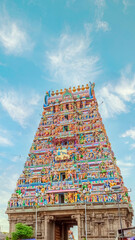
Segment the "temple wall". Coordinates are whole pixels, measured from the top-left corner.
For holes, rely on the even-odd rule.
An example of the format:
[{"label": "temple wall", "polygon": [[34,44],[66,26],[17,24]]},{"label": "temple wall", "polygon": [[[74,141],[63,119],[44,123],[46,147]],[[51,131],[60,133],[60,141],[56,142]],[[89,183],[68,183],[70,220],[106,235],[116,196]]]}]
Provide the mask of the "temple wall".
[{"label": "temple wall", "polygon": [[[120,220],[119,216],[118,209],[111,206],[110,208],[106,206],[99,206],[95,208],[95,206],[91,207],[87,206],[87,240],[100,240],[105,239],[115,240],[117,231],[120,227]],[[37,240],[55,240],[55,220],[57,216],[61,217],[61,221],[63,216],[69,215],[72,219],[76,221],[78,226],[78,240],[84,240],[85,236],[85,209],[83,205],[83,208],[76,207],[76,209],[68,209],[67,212],[59,208],[55,210],[51,211],[39,211],[37,217]],[[27,210],[22,213],[18,213],[14,211],[14,213],[10,213],[9,215],[10,233],[15,230],[15,224],[19,222],[24,223],[31,226],[35,229],[36,218],[36,214],[34,211],[29,213]],[[122,223],[123,228],[131,226],[132,222],[132,214],[126,206],[122,208],[121,205],[120,212]],[[64,226],[63,231],[63,236],[61,240],[67,240],[65,233],[66,226]],[[68,225],[67,228],[68,230]]]},{"label": "temple wall", "polygon": [[[100,210],[101,211],[96,211],[90,212],[92,211],[87,211],[87,240],[99,240],[106,239],[115,240],[118,228],[119,230],[120,228],[120,220],[117,209],[113,210],[108,210],[104,211]],[[128,215],[126,210],[124,209],[122,209],[120,214],[121,214],[122,223],[122,227],[125,228],[132,225],[132,217],[130,214]],[[80,223],[81,234],[79,234],[79,230],[78,229],[79,240],[84,240],[85,236],[85,215],[80,215]]]}]

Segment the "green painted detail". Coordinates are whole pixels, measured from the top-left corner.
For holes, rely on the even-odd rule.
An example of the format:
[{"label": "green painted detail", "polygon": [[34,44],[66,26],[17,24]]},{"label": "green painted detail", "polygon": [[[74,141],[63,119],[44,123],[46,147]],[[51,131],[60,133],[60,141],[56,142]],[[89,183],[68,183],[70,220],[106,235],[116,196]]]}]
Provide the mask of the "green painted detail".
[{"label": "green painted detail", "polygon": [[66,88],[66,91],[63,95],[63,100],[64,98],[64,97],[69,95],[72,99],[73,97],[72,93],[70,93]]}]

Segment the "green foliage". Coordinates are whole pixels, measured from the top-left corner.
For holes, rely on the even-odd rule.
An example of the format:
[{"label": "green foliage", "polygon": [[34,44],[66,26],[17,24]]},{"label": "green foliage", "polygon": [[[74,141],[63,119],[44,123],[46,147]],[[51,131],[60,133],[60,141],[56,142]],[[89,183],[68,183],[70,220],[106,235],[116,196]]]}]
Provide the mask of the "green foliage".
[{"label": "green foliage", "polygon": [[12,240],[17,240],[18,238],[16,232],[12,232]]},{"label": "green foliage", "polygon": [[24,239],[28,239],[32,237],[33,235],[33,230],[31,226],[27,226],[27,225],[21,223],[17,223],[15,227],[15,229],[16,231],[12,233],[12,240]]},{"label": "green foliage", "polygon": [[6,240],[9,240],[9,238],[10,237],[6,236]]}]

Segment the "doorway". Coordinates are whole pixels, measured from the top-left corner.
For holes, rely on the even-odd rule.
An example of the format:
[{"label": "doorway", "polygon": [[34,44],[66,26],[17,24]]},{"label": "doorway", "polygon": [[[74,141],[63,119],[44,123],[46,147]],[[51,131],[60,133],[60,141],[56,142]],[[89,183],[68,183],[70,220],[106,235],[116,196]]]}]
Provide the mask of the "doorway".
[{"label": "doorway", "polygon": [[61,181],[64,181],[66,177],[65,172],[62,172],[61,175]]},{"label": "doorway", "polygon": [[[71,216],[65,215],[67,216],[57,216],[55,222],[55,240],[72,240],[71,235],[73,235],[75,240],[78,240],[78,228],[76,220],[72,219]],[[72,232],[72,234],[68,234],[70,233]]]},{"label": "doorway", "polygon": [[62,194],[59,194],[59,203],[64,203],[64,193],[60,193]]}]

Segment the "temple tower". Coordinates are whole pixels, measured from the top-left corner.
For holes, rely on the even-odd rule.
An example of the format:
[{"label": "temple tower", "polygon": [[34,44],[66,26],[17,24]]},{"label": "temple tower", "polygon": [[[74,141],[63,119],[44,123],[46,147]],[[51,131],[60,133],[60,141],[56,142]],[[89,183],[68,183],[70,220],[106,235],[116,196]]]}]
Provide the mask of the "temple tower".
[{"label": "temple tower", "polygon": [[94,89],[95,83],[88,85],[75,87],[54,92],[54,91],[46,93],[42,116],[38,129],[36,133],[27,159],[22,173],[17,182],[17,186],[9,201],[7,211],[9,218],[10,232],[14,231],[15,223],[20,222],[33,226],[36,238],[42,240],[68,240],[68,230],[75,225],[78,226],[78,240],[84,240],[86,236],[88,240],[95,240],[109,239],[114,240],[121,221],[123,227],[130,227],[132,222],[133,211],[127,189],[124,185],[120,170],[116,162],[102,119],[98,110],[98,104],[95,95]]}]

